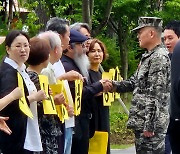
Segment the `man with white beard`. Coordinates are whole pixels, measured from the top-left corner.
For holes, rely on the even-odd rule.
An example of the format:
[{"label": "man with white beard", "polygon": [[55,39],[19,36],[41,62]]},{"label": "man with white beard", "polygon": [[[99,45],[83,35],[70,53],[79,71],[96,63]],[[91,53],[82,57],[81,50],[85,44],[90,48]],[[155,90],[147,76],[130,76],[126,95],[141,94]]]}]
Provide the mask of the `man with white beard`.
[{"label": "man with white beard", "polygon": [[[65,50],[61,59],[62,62],[66,71],[67,72],[73,70],[78,72],[83,76],[85,80],[84,80],[81,104],[81,111],[80,115],[75,118],[75,127],[74,131],[75,133],[73,137],[72,147],[71,152],[73,154],[88,154],[89,144],[89,120],[91,119],[92,115],[91,113],[92,105],[91,105],[93,97],[100,92],[105,91],[109,91],[112,87],[112,85],[110,81],[106,80],[101,80],[95,83],[91,84],[89,80],[87,79],[89,78],[88,73],[89,63],[88,59],[86,55],[83,51],[83,42],[87,40],[88,38],[79,32],[75,30],[71,30],[70,33],[70,43],[69,47]],[[72,95],[73,99],[75,99],[75,86],[74,81],[70,82],[69,82]]]},{"label": "man with white beard", "polygon": [[79,68],[82,74],[85,78],[86,79],[90,78],[89,77],[88,70],[90,66],[90,63],[88,57],[84,52],[80,53],[78,52],[76,48],[74,48],[74,60],[76,64]]}]

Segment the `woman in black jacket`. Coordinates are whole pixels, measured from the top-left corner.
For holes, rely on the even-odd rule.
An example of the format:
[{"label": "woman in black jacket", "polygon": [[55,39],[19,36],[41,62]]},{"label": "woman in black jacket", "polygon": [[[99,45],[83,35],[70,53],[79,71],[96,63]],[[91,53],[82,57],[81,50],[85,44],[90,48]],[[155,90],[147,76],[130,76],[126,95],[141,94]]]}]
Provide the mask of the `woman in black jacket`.
[{"label": "woman in black jacket", "polygon": [[[92,39],[91,42],[89,49],[89,50],[87,53],[90,63],[89,76],[92,83],[94,83],[102,79],[102,75],[100,71],[100,65],[107,57],[107,52],[104,43],[97,39]],[[98,131],[104,131],[109,133],[110,132],[109,117],[109,107],[103,105],[103,97],[102,93],[101,93],[94,97],[93,101],[92,118],[90,122],[90,131],[92,134],[93,130]],[[107,154],[111,153],[110,152],[110,145],[108,140]]]},{"label": "woman in black jacket", "polygon": [[46,98],[45,92],[41,91],[37,91],[33,83],[26,72],[26,68],[24,64],[28,58],[30,49],[29,46],[29,38],[27,34],[21,31],[17,30],[12,30],[7,36],[5,40],[5,44],[7,53],[7,56],[2,63],[0,67],[0,98],[4,97],[7,94],[18,86],[17,71],[21,75],[24,85],[24,90],[25,96],[31,111],[33,115],[33,119],[28,118],[20,109],[19,105],[19,101],[18,99],[14,101],[1,111],[0,112],[1,116],[9,117],[7,124],[12,131],[12,135],[8,135],[0,130],[0,148],[3,154],[22,154],[33,153],[33,151],[42,151],[42,146],[40,138],[39,129],[37,119],[37,112],[36,101],[38,101]]}]

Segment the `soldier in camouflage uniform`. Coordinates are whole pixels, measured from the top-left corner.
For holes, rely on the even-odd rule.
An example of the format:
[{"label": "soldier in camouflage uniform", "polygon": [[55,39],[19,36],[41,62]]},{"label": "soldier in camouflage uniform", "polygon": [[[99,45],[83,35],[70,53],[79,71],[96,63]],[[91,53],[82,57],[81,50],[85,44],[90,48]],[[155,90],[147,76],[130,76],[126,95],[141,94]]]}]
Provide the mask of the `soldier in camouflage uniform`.
[{"label": "soldier in camouflage uniform", "polygon": [[133,91],[133,97],[129,115],[129,118],[127,126],[134,131],[135,135],[135,142],[136,150],[137,154],[164,154],[164,145],[167,128],[169,122],[168,105],[169,105],[167,100],[169,96],[170,90],[170,61],[165,47],[161,43],[161,31],[162,21],[160,18],[152,17],[140,17],[139,20],[139,26],[133,30],[135,30],[138,32],[138,36],[140,47],[148,50],[144,55],[143,53],[140,63],[136,72],[132,77],[126,80],[120,82],[116,81],[113,81],[115,91],[122,93],[123,92],[128,92]]}]

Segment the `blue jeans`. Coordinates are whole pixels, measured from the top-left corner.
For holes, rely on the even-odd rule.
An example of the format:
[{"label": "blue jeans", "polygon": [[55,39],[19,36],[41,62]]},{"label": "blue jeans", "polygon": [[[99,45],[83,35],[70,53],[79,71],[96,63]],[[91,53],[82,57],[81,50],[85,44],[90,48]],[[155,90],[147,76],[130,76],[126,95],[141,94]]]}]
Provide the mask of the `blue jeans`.
[{"label": "blue jeans", "polygon": [[64,154],[70,154],[71,153],[72,139],[72,134],[73,128],[69,127],[71,128],[65,128],[65,136],[64,149]]}]

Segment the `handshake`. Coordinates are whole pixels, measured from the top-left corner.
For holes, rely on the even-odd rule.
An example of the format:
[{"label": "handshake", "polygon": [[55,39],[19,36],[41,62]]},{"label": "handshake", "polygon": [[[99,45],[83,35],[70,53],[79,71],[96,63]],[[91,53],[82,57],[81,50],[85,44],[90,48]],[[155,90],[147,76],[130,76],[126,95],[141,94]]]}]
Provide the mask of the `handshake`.
[{"label": "handshake", "polygon": [[103,88],[103,92],[114,92],[116,88],[116,86],[115,86],[113,81],[111,80],[104,79],[100,80],[101,85],[102,83]]}]

